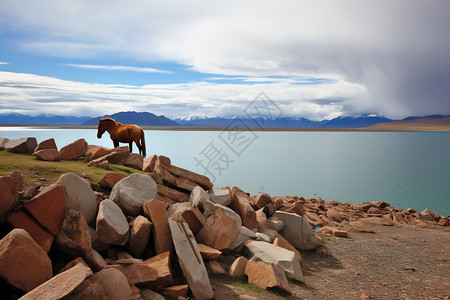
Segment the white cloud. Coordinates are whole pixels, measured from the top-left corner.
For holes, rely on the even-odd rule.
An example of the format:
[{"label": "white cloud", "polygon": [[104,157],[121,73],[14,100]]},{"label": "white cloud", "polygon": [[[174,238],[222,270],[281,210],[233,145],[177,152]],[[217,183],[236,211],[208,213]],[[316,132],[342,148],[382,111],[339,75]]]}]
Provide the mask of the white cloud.
[{"label": "white cloud", "polygon": [[[17,41],[23,50],[65,57],[84,58],[109,57],[126,57],[142,61],[169,61],[188,65],[192,70],[213,74],[250,77],[248,81],[258,77],[277,76],[296,78],[321,78],[332,79],[367,89],[363,97],[351,97],[345,101],[339,100],[344,113],[377,113],[392,117],[401,117],[412,114],[450,113],[450,51],[450,41],[448,37],[450,2],[446,0],[425,1],[419,0],[344,0],[337,2],[333,0],[317,1],[304,0],[292,1],[175,1],[156,2],[141,0],[130,3],[81,0],[74,2],[52,0],[34,1],[1,1],[0,26],[26,34],[18,36]],[[271,77],[268,81],[277,81]]]},{"label": "white cloud", "polygon": [[171,71],[163,70],[152,68],[143,67],[127,66],[105,65],[95,65],[75,64],[64,64],[67,66],[84,69],[96,69],[101,70],[122,71],[127,71],[143,73],[172,73]]},{"label": "white cloud", "polygon": [[0,61],[0,65],[7,65],[10,63]]},{"label": "white cloud", "polygon": [[196,82],[181,84],[154,84],[141,86],[97,84],[69,81],[49,77],[30,74],[7,72],[0,72],[0,114],[14,111],[33,115],[43,113],[70,115],[86,115],[95,116],[129,110],[140,111],[147,111],[157,114],[162,114],[172,118],[183,117],[192,114],[196,115],[221,116],[241,116],[246,114],[244,110],[263,90],[281,108],[283,116],[304,116],[314,119],[330,118],[341,114],[343,105],[347,100],[364,95],[366,92],[363,86],[343,81],[334,81],[329,83],[302,85],[294,84],[291,79],[279,80],[275,82],[253,83],[232,83]]}]

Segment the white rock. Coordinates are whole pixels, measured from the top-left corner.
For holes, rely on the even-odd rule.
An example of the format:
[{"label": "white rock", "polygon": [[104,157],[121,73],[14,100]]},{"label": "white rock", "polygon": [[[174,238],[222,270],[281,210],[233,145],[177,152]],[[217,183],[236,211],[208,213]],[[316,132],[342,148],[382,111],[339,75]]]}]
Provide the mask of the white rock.
[{"label": "white rock", "polygon": [[157,187],[155,181],[150,176],[138,173],[134,173],[116,183],[113,188],[110,195],[110,200],[114,201],[121,207],[125,214],[136,216],[142,212],[142,207],[145,200],[157,199]]},{"label": "white rock", "polygon": [[210,200],[214,203],[220,204],[226,206],[227,206],[231,203],[231,199],[230,190],[225,188],[213,188],[208,191],[210,198]]},{"label": "white rock", "polygon": [[120,208],[117,204],[110,200],[105,200],[100,203],[99,210],[97,217],[96,231],[101,241],[106,244],[123,245],[126,243],[129,237],[129,226],[125,216]]},{"label": "white rock", "polygon": [[175,249],[183,272],[187,282],[193,294],[196,299],[210,299],[214,298],[214,293],[211,286],[206,268],[195,239],[187,223],[169,220],[169,225]]},{"label": "white rock", "polygon": [[272,218],[269,218],[268,221],[269,229],[271,229],[277,232],[279,232],[283,229],[284,225],[284,223],[280,220]]},{"label": "white rock", "polygon": [[315,233],[308,221],[298,215],[294,213],[285,212],[281,211],[276,211],[273,216],[284,222],[284,226],[280,233],[285,239],[297,249],[306,251],[315,249],[319,245],[319,241],[315,234]]},{"label": "white rock", "polygon": [[272,263],[280,267],[292,277],[299,281],[304,282],[304,278],[299,261],[293,252],[275,245],[266,242],[260,241],[253,241],[246,244],[246,247],[249,249],[253,256],[251,259],[254,261],[262,261],[268,263]]},{"label": "white rock", "polygon": [[87,223],[94,221],[97,209],[96,196],[89,183],[89,182],[73,173],[66,173],[61,176],[56,183],[62,186],[65,192],[66,202],[66,214],[69,209],[73,209],[82,213]]},{"label": "white rock", "polygon": [[248,240],[252,240],[257,238],[256,233],[244,226],[241,226],[240,228],[240,232],[231,250],[238,251],[242,248],[239,247],[244,245],[242,244]]},{"label": "white rock", "polygon": [[239,226],[243,225],[242,224],[242,220],[240,216],[235,211],[228,207],[223,205],[214,203],[210,201],[204,201],[203,204],[204,213],[203,214],[205,217],[205,219],[212,215],[220,208],[224,209],[226,213],[234,218],[235,218],[238,223]]},{"label": "white rock", "polygon": [[210,199],[209,195],[202,187],[198,186],[196,186],[192,191],[189,198],[189,202],[193,203],[195,205],[201,210],[203,210],[203,205],[204,201],[210,201]]},{"label": "white rock", "polygon": [[270,237],[267,235],[266,234],[257,232],[256,234],[255,232],[256,237],[256,240],[259,241],[263,241],[268,243],[272,242],[270,241]]}]

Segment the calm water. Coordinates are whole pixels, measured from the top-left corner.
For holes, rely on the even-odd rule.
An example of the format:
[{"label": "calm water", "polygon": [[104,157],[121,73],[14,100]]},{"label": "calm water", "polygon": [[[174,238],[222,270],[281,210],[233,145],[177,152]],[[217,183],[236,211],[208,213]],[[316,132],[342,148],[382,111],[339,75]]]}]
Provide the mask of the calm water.
[{"label": "calm water", "polygon": [[[252,194],[265,192],[273,196],[296,195],[306,197],[320,196],[327,201],[335,200],[341,202],[360,203],[364,201],[381,200],[403,209],[411,207],[417,210],[430,209],[444,215],[450,215],[450,132],[246,132],[238,134],[227,132],[193,131],[146,131],[147,155],[160,154],[170,157],[175,165],[208,175],[217,186],[237,186]],[[54,137],[59,148],[79,138],[84,138],[88,143],[110,147],[114,146],[107,133],[99,140],[96,136],[96,130],[86,129],[45,129],[0,127],[0,136],[15,138],[34,136],[39,141]]]}]

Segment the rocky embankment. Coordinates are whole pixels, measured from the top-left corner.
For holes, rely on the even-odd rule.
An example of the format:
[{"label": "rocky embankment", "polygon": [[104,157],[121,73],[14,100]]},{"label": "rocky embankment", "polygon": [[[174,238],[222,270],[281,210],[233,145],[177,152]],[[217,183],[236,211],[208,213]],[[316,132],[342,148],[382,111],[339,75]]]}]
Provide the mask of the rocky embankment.
[{"label": "rocky embankment", "polygon": [[[450,226],[450,220],[428,210],[419,213],[412,209],[400,210],[380,201],[358,204],[327,202],[319,198],[307,199],[300,197],[272,197],[267,194],[249,195],[237,187],[216,188],[207,177],[173,165],[169,158],[162,156],[152,156],[146,159],[137,154],[130,154],[127,147],[112,149],[87,144],[83,138],[58,150],[53,139],[38,144],[31,138],[10,141],[0,138],[0,147],[12,152],[32,153],[40,160],[84,160],[89,165],[108,168],[109,164],[124,164],[147,172],[128,175],[112,172],[106,173],[98,184],[72,173],[63,174],[56,183],[38,189],[28,189],[19,170],[13,170],[9,176],[0,177],[0,216],[1,220],[0,261],[0,288],[5,299],[105,299],[157,299],[165,296],[210,299],[216,296],[210,282],[210,275],[226,273],[230,276],[248,278],[248,282],[263,288],[276,288],[288,293],[293,292],[287,277],[305,283],[302,267],[302,253],[321,248],[322,241],[316,234],[319,227],[322,233],[345,238],[349,233],[341,229],[340,222],[371,218],[390,226],[395,223],[425,226]],[[220,260],[225,255],[234,259]]]}]

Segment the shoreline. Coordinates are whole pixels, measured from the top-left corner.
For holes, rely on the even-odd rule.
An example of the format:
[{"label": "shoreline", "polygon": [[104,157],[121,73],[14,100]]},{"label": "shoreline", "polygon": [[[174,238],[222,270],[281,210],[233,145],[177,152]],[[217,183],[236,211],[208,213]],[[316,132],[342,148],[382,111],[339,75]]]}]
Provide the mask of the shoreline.
[{"label": "shoreline", "polygon": [[[253,131],[276,132],[450,132],[450,129],[445,128],[441,130],[435,129],[382,129],[360,128],[294,128],[274,127],[270,128],[252,127],[232,127],[233,130],[244,131]],[[144,130],[167,131],[226,131],[231,127],[205,127],[183,126],[141,126]],[[91,125],[46,125],[24,124],[0,124],[0,128],[16,127],[20,127],[42,129],[97,129],[97,126]]]}]

